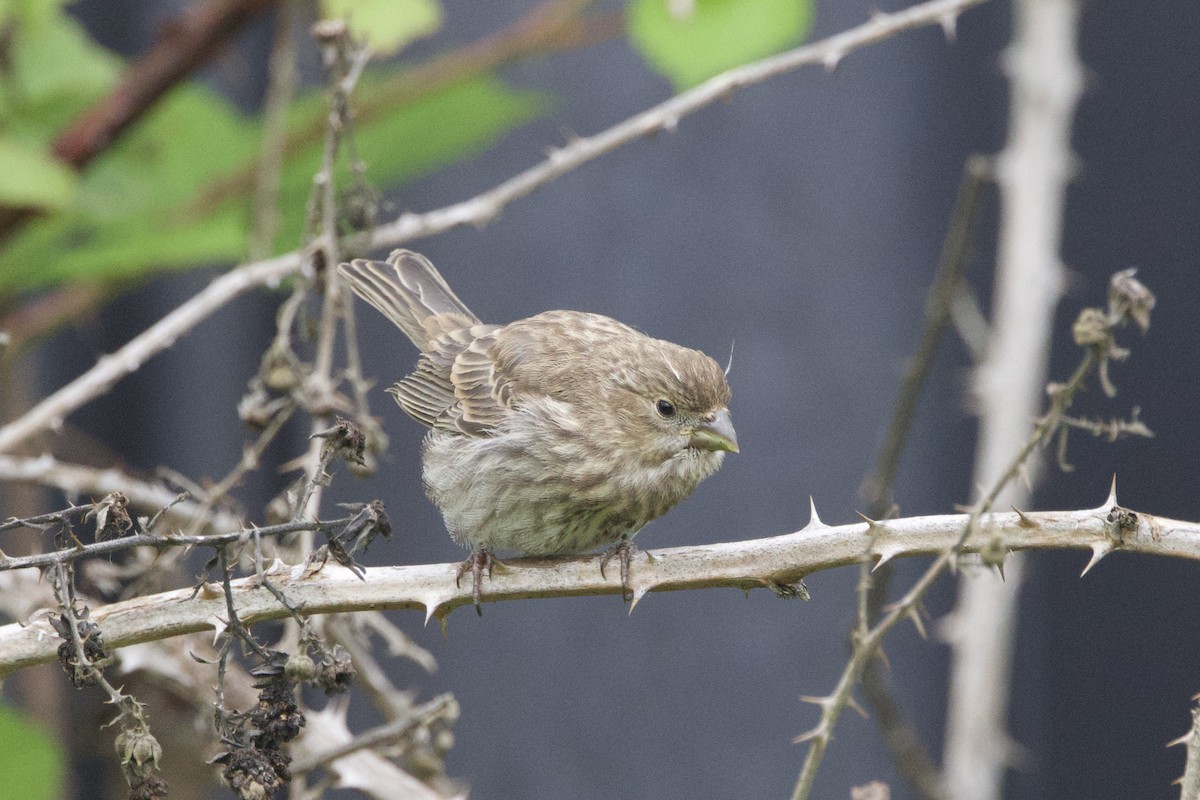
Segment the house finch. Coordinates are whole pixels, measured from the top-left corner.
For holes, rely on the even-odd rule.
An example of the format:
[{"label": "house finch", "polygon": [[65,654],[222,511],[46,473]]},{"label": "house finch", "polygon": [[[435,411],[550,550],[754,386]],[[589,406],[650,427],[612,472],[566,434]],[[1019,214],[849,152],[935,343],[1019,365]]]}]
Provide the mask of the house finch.
[{"label": "house finch", "polygon": [[384,262],[358,259],[337,267],[356,293],[395,323],[421,351],[416,369],[388,390],[407,414],[430,429],[423,444],[423,479],[427,495],[440,510],[453,539],[473,549],[457,573],[472,572],[474,601],[479,611],[482,573],[490,570],[497,549],[535,556],[580,553],[610,544],[601,562],[601,571],[612,556],[620,555],[622,588],[626,591],[633,536],[649,521],[665,513],[720,467],[726,451],[739,452],[728,406],[731,391],[720,366],[703,353],[650,337],[606,316],[573,311],[550,311],[502,326],[482,323],[455,294],[426,257],[399,249]]}]

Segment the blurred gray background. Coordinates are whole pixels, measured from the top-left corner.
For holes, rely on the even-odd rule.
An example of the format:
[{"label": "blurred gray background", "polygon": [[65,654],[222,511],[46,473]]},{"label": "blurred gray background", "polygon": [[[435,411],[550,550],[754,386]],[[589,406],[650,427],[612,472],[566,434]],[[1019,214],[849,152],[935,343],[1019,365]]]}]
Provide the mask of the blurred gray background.
[{"label": "blurred gray background", "polygon": [[[741,539],[793,531],[805,524],[810,494],[827,523],[854,521],[860,483],[880,445],[901,368],[917,337],[925,296],[966,156],[997,151],[1004,141],[1006,90],[997,62],[1010,30],[1007,3],[993,2],[962,17],[954,44],[935,28],[916,31],[850,55],[833,75],[812,68],[751,88],[684,121],[675,134],[627,145],[514,204],[484,230],[461,229],[417,243],[481,318],[499,323],[556,307],[597,311],[723,359],[735,342],[733,408],[742,450],[680,507],[642,532],[638,542],[650,548]],[[497,604],[451,615],[447,637],[409,613],[397,620],[440,661],[434,676],[399,663],[395,681],[428,695],[452,689],[464,708],[448,770],[469,782],[474,800],[787,797],[805,751],[789,742],[818,716],[797,697],[829,691],[845,661],[856,574],[843,570],[809,577],[810,604],[724,590],[650,595],[630,617],[616,597]],[[1195,326],[1200,242],[1200,4],[1088,3],[1084,10],[1081,55],[1092,73],[1075,129],[1081,170],[1069,196],[1064,256],[1074,275],[1064,303],[1052,373],[1061,377],[1074,361],[1068,325],[1081,306],[1101,302],[1109,273],[1134,265],[1161,300],[1148,337],[1127,336],[1135,355],[1113,375],[1122,392],[1113,406],[1092,391],[1082,408],[1108,416],[1138,405],[1157,438],[1106,445],[1074,439],[1072,474],[1049,472],[1035,504],[1040,508],[1097,506],[1116,471],[1124,504],[1168,517],[1200,518],[1195,455],[1200,444],[1200,355]],[[1188,727],[1189,696],[1200,690],[1197,571],[1191,564],[1117,555],[1079,581],[1084,554],[1066,553],[1033,557],[1023,595],[1011,731],[1029,755],[1011,779],[1009,798],[1169,798],[1185,754],[1162,746]],[[222,475],[238,456],[243,435],[234,408],[270,334],[278,295],[263,293],[237,303],[73,418],[142,469],[164,464],[193,476]],[[568,131],[591,134],[668,97],[672,91],[623,41],[510,69],[507,80],[555,96],[550,115],[513,133],[484,155],[389,195],[399,209],[427,210],[473,196],[535,162]],[[377,314],[360,314],[368,371],[380,379],[374,402],[392,438],[391,458],[370,482],[338,474],[330,501],[382,498],[400,535],[369,553],[371,563],[450,561],[463,557],[419,488],[419,429],[381,391],[416,360],[412,347]],[[969,499],[974,424],[966,408],[967,356],[957,341],[947,340],[922,404],[895,494],[904,514],[942,513]],[[41,359],[46,391],[62,384],[205,285],[212,272],[165,278],[119,300],[99,317],[57,337]],[[907,628],[889,639],[893,683],[937,756],[944,705],[946,649]],[[883,753],[874,723],[850,713],[838,728],[813,796],[845,799],[850,786],[879,778],[893,783],[894,798],[910,797]],[[183,2],[84,0],[73,8],[102,41],[131,56],[141,52]],[[205,77],[251,109],[261,100],[271,23],[263,19]],[[428,54],[477,38],[516,18],[533,3],[446,2],[446,29],[411,53]],[[880,3],[822,1],[812,39],[859,24]],[[988,190],[970,276],[986,295],[994,255],[995,197]],[[952,584],[944,581],[927,602],[935,619],[952,603]],[[903,563],[894,585],[907,586],[923,564]]]}]

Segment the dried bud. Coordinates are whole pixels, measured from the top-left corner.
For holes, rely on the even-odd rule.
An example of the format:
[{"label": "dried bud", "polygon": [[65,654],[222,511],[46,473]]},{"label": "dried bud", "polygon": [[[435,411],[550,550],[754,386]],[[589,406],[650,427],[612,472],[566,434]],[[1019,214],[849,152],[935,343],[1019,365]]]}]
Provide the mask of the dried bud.
[{"label": "dried bud", "polygon": [[96,540],[100,541],[122,537],[132,528],[133,523],[127,508],[128,499],[123,493],[114,492],[107,495],[101,500],[93,505],[92,509],[85,515],[85,519],[96,519]]},{"label": "dried bud", "polygon": [[138,778],[148,777],[157,767],[162,754],[161,746],[154,736],[145,728],[134,728],[128,730],[124,730],[116,737],[115,747],[121,763],[129,775]]},{"label": "dried bud", "polygon": [[129,796],[130,800],[166,800],[168,786],[166,781],[157,774],[150,774],[131,783]]},{"label": "dried bud", "polygon": [[1150,313],[1156,302],[1154,294],[1143,284],[1134,278],[1137,269],[1128,269],[1114,274],[1110,282],[1109,293],[1109,310],[1111,315],[1122,322],[1133,320],[1144,334],[1148,329],[1150,324]]},{"label": "dried bud", "polygon": [[1080,314],[1073,326],[1072,331],[1076,344],[1082,347],[1093,346],[1105,346],[1111,342],[1111,333],[1107,317],[1100,309],[1092,308],[1085,308]]},{"label": "dried bud", "polygon": [[326,439],[322,454],[322,458],[327,460],[335,457],[352,464],[363,465],[366,442],[366,437],[358,427],[348,420],[338,417],[334,426],[328,429],[312,434],[311,438],[322,438]]},{"label": "dried bud", "polygon": [[1105,523],[1106,532],[1112,540],[1119,543],[1125,541],[1126,537],[1137,533],[1139,526],[1138,514],[1130,509],[1114,505],[1106,516]]},{"label": "dried bud", "polygon": [[335,645],[332,651],[328,653],[322,661],[317,683],[327,695],[332,695],[342,693],[348,690],[354,679],[356,672],[349,654],[346,650],[339,645]]},{"label": "dried bud", "polygon": [[[331,538],[331,545],[336,544],[335,557],[342,551],[348,556],[360,550],[364,552],[377,537],[389,539],[392,533],[390,522],[383,503],[377,499],[365,504],[338,504],[356,515],[348,522],[344,528]],[[338,562],[350,567],[340,556]]]},{"label": "dried bud", "polygon": [[1000,568],[1002,570],[1010,549],[1001,536],[993,536],[986,541],[981,547],[979,551],[980,561],[987,566]]},{"label": "dried bud", "polygon": [[289,656],[284,669],[284,674],[291,682],[310,682],[316,675],[316,666],[312,658],[305,653],[297,653]]},{"label": "dried bud", "polygon": [[260,748],[274,748],[295,738],[306,723],[305,718],[296,701],[294,681],[286,673],[286,666],[292,659],[284,653],[273,653],[267,662],[253,670],[252,675],[259,679],[253,685],[260,690],[257,706],[248,713],[248,719],[258,732],[256,744]]},{"label": "dried bud", "polygon": [[[65,612],[56,617],[50,617],[50,624],[64,641],[57,650],[58,659],[76,688],[83,688],[96,685],[97,681],[92,671],[86,669],[78,656],[70,627],[70,619]],[[86,661],[97,670],[102,669],[113,660],[106,650],[100,634],[100,628],[88,619],[88,609],[84,607],[75,613],[76,619],[76,626]]]},{"label": "dried bud", "polygon": [[257,749],[252,747],[239,747],[217,757],[214,762],[226,764],[223,774],[224,779],[241,800],[270,800],[276,791],[282,788],[290,777],[287,769],[288,759],[286,755],[278,751]]}]

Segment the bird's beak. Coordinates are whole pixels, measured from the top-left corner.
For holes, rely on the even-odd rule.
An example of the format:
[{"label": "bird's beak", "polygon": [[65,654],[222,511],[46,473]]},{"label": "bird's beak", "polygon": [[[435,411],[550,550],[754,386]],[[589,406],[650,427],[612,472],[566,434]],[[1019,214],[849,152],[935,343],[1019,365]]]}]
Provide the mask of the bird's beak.
[{"label": "bird's beak", "polygon": [[704,420],[700,426],[692,433],[689,442],[689,446],[701,450],[739,452],[735,430],[733,426],[730,413],[728,409],[723,408]]}]

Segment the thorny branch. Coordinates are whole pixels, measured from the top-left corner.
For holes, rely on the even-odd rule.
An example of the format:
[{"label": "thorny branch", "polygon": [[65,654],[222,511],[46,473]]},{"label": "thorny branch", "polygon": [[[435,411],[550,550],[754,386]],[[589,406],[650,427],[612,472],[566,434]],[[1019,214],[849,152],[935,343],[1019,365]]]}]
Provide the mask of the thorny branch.
[{"label": "thorny branch", "polygon": [[[808,65],[820,64],[831,70],[849,53],[914,28],[938,24],[951,31],[958,14],[986,0],[929,0],[892,14],[878,14],[866,23],[810,45],[728,71],[592,137],[578,139],[551,154],[546,161],[469,200],[424,214],[404,214],[392,223],[376,229],[369,237],[348,236],[343,249],[356,250],[390,247],[463,225],[481,225],[491,220],[508,204],[591,160],[654,132],[674,130],[682,118],[731,95],[737,90]],[[7,453],[41,431],[58,428],[66,416],[103,393],[227,303],[251,289],[278,284],[283,279],[300,272],[303,263],[324,244],[318,239],[304,249],[240,267],[226,274],[112,354],[103,357],[92,368],[39,403],[20,418],[0,428],[0,453]]]},{"label": "thorny branch", "polygon": [[1180,800],[1200,800],[1200,695],[1192,697],[1193,707],[1191,711],[1192,724],[1188,731],[1177,739],[1169,742],[1167,746],[1185,745],[1187,754],[1185,770],[1178,782],[1180,786]]},{"label": "thorny branch", "polygon": [[[22,556],[0,557],[0,571],[31,568],[39,568],[68,563],[82,559],[108,555],[138,547],[150,547],[162,550],[173,548],[211,547],[218,548],[256,538],[276,537],[305,531],[324,532],[333,536],[337,531],[346,529],[359,518],[355,515],[324,521],[304,520],[209,535],[165,535],[136,534],[117,539],[111,539],[48,552]],[[33,518],[9,521],[5,526],[37,527],[44,519],[49,522],[68,512],[86,511],[88,507],[75,507],[64,511]]]},{"label": "thorny branch", "polygon": [[[950,547],[944,549],[904,596],[889,607],[878,622],[868,629],[859,627],[854,638],[852,653],[834,690],[827,696],[811,700],[821,708],[821,718],[817,726],[796,740],[811,742],[792,796],[793,800],[806,800],[810,795],[817,771],[832,735],[833,728],[844,709],[853,702],[853,690],[867,664],[875,658],[886,634],[902,620],[909,619],[923,632],[920,605],[928,590],[942,573],[954,565],[968,540],[980,531],[980,521],[992,508],[1009,483],[1020,474],[1032,454],[1056,434],[1077,393],[1093,373],[1102,377],[1109,360],[1125,358],[1129,352],[1115,344],[1114,330],[1132,320],[1142,326],[1155,302],[1153,296],[1127,272],[1114,275],[1111,285],[1108,312],[1085,308],[1073,327],[1074,340],[1086,352],[1068,382],[1047,386],[1051,408],[1035,423],[1034,430],[990,488],[971,508],[958,536]],[[1010,548],[1004,538],[993,538],[980,547],[985,564],[1001,567]],[[893,523],[869,521],[870,534],[876,536]],[[1111,549],[1094,549],[1091,565]],[[885,563],[891,557],[884,551],[878,562]]]},{"label": "thorny branch", "polygon": [[[747,590],[793,585],[811,573],[860,563],[872,526],[867,522],[830,526],[815,519],[803,530],[775,537],[646,551],[631,563],[630,588],[639,603],[648,593],[725,587]],[[1117,503],[1111,494],[1100,507],[1075,511],[1039,512],[993,512],[976,521],[976,528],[988,535],[965,541],[961,552],[1004,550],[1091,550],[1090,566],[1109,553],[1120,551],[1200,561],[1200,523],[1162,518],[1118,508],[1126,524],[1118,527],[1106,519]],[[423,611],[427,618],[443,620],[454,609],[472,603],[471,586],[455,586],[456,563],[365,568],[360,573],[329,563],[317,567],[274,565],[266,574],[305,615],[371,610],[404,609]],[[92,615],[112,649],[214,628],[214,617],[226,614],[223,593],[205,584],[198,593],[185,589],[144,596],[95,609]],[[614,574],[602,579],[594,555],[567,558],[509,559],[493,575],[483,602],[503,602],[521,599],[619,594],[623,590]],[[870,555],[879,560],[944,553],[960,539],[970,516],[957,514],[893,519],[877,525],[877,539]],[[0,626],[0,676],[54,658],[54,642],[47,640],[48,623],[37,617],[26,624]],[[246,625],[292,616],[254,577],[232,581],[239,617]]]},{"label": "thorny branch", "polygon": [[113,722],[120,724],[121,730],[116,739],[116,747],[122,770],[130,787],[133,800],[166,796],[166,782],[156,774],[161,753],[160,745],[150,732],[143,705],[111,684],[103,674],[103,669],[114,660],[103,644],[99,627],[89,619],[88,608],[80,605],[75,596],[73,572],[69,564],[58,563],[54,567],[51,581],[59,606],[59,616],[49,618],[51,626],[64,641],[58,648],[58,656],[76,688],[99,686],[108,696],[108,702],[118,709],[118,718]]},{"label": "thorny branch", "polygon": [[[924,325],[897,392],[890,423],[873,472],[864,485],[862,493],[867,501],[867,516],[880,521],[898,514],[892,495],[896,474],[920,396],[945,332],[951,323],[952,305],[964,282],[963,273],[970,257],[971,235],[987,170],[985,159],[973,156],[966,164],[937,268],[926,302]],[[926,798],[935,799],[942,795],[937,767],[891,693],[878,659],[873,659],[863,668],[862,685],[893,762],[904,779]],[[870,560],[864,560],[860,567],[858,586],[859,602],[857,619],[851,636],[862,638],[879,615],[891,576],[891,564],[884,564],[872,570]]]}]

